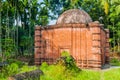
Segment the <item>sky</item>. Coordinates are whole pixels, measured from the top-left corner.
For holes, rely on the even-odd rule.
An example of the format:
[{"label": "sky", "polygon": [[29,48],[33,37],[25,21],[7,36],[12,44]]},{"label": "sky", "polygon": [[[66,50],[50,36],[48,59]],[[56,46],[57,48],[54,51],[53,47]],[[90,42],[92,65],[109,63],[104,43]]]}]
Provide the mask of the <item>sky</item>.
[{"label": "sky", "polygon": [[38,2],[42,2],[44,0],[38,0]]},{"label": "sky", "polygon": [[[48,25],[54,25],[56,22],[56,20],[50,20]],[[43,2],[43,0],[38,0],[38,2]],[[51,14],[51,13],[50,12],[50,14]]]}]

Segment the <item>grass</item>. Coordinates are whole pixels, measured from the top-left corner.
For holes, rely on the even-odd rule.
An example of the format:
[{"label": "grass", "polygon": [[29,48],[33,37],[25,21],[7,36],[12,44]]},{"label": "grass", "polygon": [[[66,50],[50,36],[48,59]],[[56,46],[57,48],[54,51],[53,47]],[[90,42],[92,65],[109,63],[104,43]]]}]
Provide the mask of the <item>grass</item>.
[{"label": "grass", "polygon": [[44,73],[45,74],[40,77],[40,80],[120,80],[120,68],[115,69],[114,67],[114,69],[102,70],[97,71],[93,70],[88,70],[84,69],[78,72],[67,70],[64,66],[58,65],[51,65],[49,66],[46,64],[42,65],[40,68]]},{"label": "grass", "polygon": [[105,80],[120,80],[120,68],[116,69],[112,69],[107,71],[104,71],[104,77],[103,75],[104,79]]},{"label": "grass", "polygon": [[100,72],[89,70],[83,70],[79,73],[78,73],[77,77],[74,79],[79,80],[99,80],[100,78]]},{"label": "grass", "polygon": [[[62,63],[62,66],[60,62],[60,65],[59,63],[55,65],[48,65],[45,63],[44,63],[40,66],[40,70],[42,70],[44,74],[45,75],[40,76],[40,80],[120,80],[120,68],[116,68],[105,70],[98,70],[100,71],[94,70],[90,70],[84,69],[79,71],[75,65],[73,64],[75,62],[72,60],[71,59],[67,53],[67,59],[66,57],[65,64],[67,61],[67,64],[72,64],[74,65],[66,65]],[[111,59],[110,64],[111,62],[112,66],[120,66],[120,60],[115,58]],[[66,53],[62,55],[62,56],[66,56]]]},{"label": "grass", "polygon": [[51,66],[47,66],[43,68],[42,66],[41,69],[44,73],[45,74],[41,76],[40,79],[41,80],[99,80],[100,78],[100,72],[99,71],[87,70],[84,69],[84,70],[78,72],[67,70],[64,66],[58,65],[49,65]]},{"label": "grass", "polygon": [[[47,73],[46,73],[42,76],[41,76],[40,80],[120,80],[120,68],[117,69],[113,69],[106,71],[99,71],[87,70],[83,70],[79,73],[75,73],[77,74],[74,73],[66,73],[62,74],[64,73],[60,74],[62,73],[54,74],[54,72],[52,72],[52,76],[50,72],[49,74],[50,71],[48,69]],[[72,74],[76,74],[74,75]]]},{"label": "grass", "polygon": [[[106,70],[102,70],[96,71],[98,70],[92,70],[82,69],[82,70],[77,68],[76,65],[75,65],[73,60],[70,60],[73,58],[66,58],[64,63],[64,61],[59,61],[57,64],[53,65],[48,65],[47,63],[43,63],[40,67],[31,66],[31,67],[24,64],[18,61],[10,60],[9,63],[10,63],[9,65],[4,67],[0,72],[0,80],[8,80],[8,77],[16,74],[27,72],[34,70],[39,68],[39,69],[43,71],[44,74],[40,76],[40,80],[120,80],[120,68],[115,68]],[[117,66],[119,62],[120,63],[118,60],[114,59],[113,58],[111,62],[117,64]]]},{"label": "grass", "polygon": [[[40,69],[44,72],[44,75],[40,76],[40,80],[120,80],[120,68],[117,68],[105,70],[95,71],[97,70],[88,70],[84,69],[80,71],[76,72],[73,70],[67,70],[65,66],[59,65],[47,65],[45,62],[44,65],[43,63],[41,67],[40,65]],[[22,69],[21,67],[19,72],[16,73],[21,73],[29,71],[36,69],[36,67],[23,66]],[[0,73],[0,80],[7,80],[7,77],[9,76],[4,75],[4,73]],[[17,70],[17,69],[18,68],[14,69]],[[9,74],[12,75],[12,74],[13,73]]]},{"label": "grass", "polygon": [[0,80],[8,80],[8,77],[21,73],[27,72],[37,69],[37,67],[33,66],[29,67],[31,66],[23,65],[20,69],[19,66],[15,63],[11,63],[13,64],[10,64],[6,66],[3,67],[0,72]]}]

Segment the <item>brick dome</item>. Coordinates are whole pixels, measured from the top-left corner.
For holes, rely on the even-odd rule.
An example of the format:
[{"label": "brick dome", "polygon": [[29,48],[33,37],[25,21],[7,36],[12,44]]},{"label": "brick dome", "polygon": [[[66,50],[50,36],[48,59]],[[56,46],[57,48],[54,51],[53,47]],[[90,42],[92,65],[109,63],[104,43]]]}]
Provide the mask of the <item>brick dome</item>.
[{"label": "brick dome", "polygon": [[88,13],[85,12],[85,11],[78,9],[71,9],[69,10],[68,10],[64,12],[62,12],[64,13],[60,15],[56,23],[57,24],[61,24],[74,23],[82,23],[86,24],[90,22],[92,22],[92,20]]}]

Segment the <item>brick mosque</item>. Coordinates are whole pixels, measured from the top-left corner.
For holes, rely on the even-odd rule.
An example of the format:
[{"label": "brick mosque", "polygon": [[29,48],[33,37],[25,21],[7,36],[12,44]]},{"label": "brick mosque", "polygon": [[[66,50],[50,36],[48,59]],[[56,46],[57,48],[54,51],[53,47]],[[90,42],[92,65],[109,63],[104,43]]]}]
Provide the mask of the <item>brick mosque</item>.
[{"label": "brick mosque", "polygon": [[40,65],[43,62],[48,62],[46,63],[51,64],[53,63],[60,57],[62,52],[65,51],[69,52],[72,57],[74,58],[76,63],[78,67],[83,68],[94,68],[101,69],[105,64],[109,64],[109,31],[108,29],[104,29],[104,25],[99,23],[98,21],[92,21],[91,17],[85,11],[77,9],[71,9],[62,13],[59,17],[55,25],[41,26],[36,26],[35,29],[35,63],[36,65]]}]

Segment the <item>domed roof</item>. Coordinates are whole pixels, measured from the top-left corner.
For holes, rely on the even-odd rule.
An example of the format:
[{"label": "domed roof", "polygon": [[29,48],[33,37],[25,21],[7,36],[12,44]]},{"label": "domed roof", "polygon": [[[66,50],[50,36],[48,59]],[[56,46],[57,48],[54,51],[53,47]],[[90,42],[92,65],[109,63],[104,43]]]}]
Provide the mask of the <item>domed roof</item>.
[{"label": "domed roof", "polygon": [[89,17],[89,13],[88,15],[85,11],[77,9],[71,9],[69,10],[68,10],[64,12],[62,12],[64,13],[60,15],[56,23],[56,24],[60,24],[73,23],[86,23],[84,24],[91,22],[92,22],[92,20],[90,16]]}]

